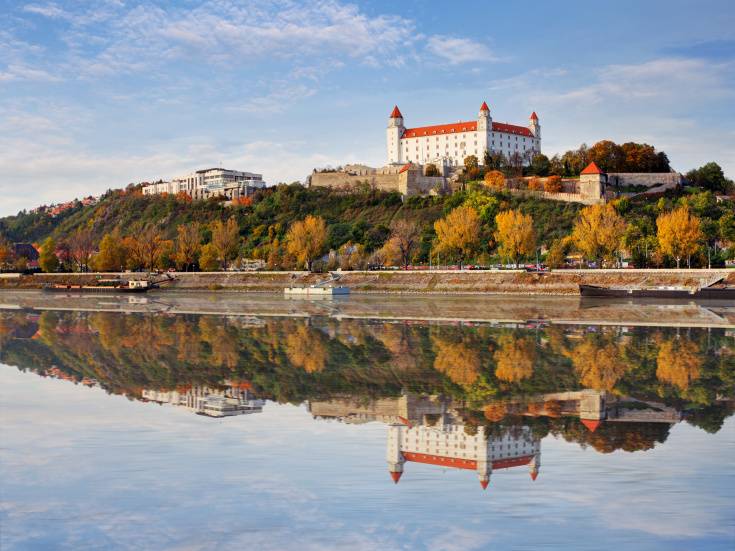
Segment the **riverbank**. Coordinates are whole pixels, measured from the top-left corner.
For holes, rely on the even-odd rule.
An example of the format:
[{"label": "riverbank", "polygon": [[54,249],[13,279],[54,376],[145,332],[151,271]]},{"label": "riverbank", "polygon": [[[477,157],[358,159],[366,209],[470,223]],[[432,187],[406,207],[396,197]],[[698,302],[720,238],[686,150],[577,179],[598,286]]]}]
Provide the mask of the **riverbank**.
[{"label": "riverbank", "polygon": [[[349,287],[352,293],[429,294],[505,294],[574,296],[579,294],[579,285],[654,287],[652,286],[683,286],[698,287],[708,285],[722,277],[728,284],[735,285],[735,270],[624,270],[564,270],[540,274],[521,271],[353,271],[339,273],[339,285]],[[329,275],[304,272],[206,272],[184,273],[174,273],[175,281],[163,284],[165,288],[181,291],[199,291],[282,292],[284,287],[313,285],[329,279]],[[128,278],[144,275],[129,273],[86,274],[39,274],[23,276],[4,274],[0,279],[0,289],[40,289],[47,283],[74,284],[92,284],[100,277],[118,276]]]}]

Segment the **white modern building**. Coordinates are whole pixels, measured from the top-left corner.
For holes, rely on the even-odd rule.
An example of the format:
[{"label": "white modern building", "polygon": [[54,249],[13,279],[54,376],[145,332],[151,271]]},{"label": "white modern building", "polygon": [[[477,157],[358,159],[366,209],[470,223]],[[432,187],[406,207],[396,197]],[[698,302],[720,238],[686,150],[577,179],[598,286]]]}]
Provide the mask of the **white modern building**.
[{"label": "white modern building", "polygon": [[226,381],[225,388],[213,388],[205,386],[187,386],[168,391],[150,390],[142,390],[142,397],[146,400],[181,407],[197,414],[212,417],[224,417],[262,412],[265,401],[255,398],[249,390],[249,384]]},{"label": "white modern building", "polygon": [[261,174],[218,168],[208,168],[166,181],[149,184],[143,187],[143,193],[147,195],[166,193],[173,194],[184,192],[194,199],[204,199],[216,196],[223,196],[229,199],[250,196],[256,189],[261,189],[266,186]]},{"label": "white modern building", "polygon": [[467,156],[475,155],[482,164],[485,151],[502,153],[508,159],[517,154],[527,163],[535,153],[540,152],[541,144],[541,129],[538,117],[535,112],[530,115],[528,127],[493,121],[487,102],[483,102],[476,120],[420,127],[407,128],[400,110],[395,106],[389,118],[386,136],[388,163],[395,164],[415,163],[421,165],[429,163],[448,166],[461,166]]}]

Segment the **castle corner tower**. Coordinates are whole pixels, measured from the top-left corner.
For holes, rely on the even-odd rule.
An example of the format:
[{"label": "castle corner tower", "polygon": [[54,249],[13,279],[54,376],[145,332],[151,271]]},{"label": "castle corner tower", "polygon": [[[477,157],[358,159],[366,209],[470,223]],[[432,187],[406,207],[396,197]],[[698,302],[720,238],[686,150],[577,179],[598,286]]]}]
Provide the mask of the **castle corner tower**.
[{"label": "castle corner tower", "polygon": [[405,130],[404,121],[403,117],[399,109],[396,104],[393,109],[389,117],[386,139],[387,146],[388,160],[389,164],[402,162],[401,159],[401,151],[400,142]]}]

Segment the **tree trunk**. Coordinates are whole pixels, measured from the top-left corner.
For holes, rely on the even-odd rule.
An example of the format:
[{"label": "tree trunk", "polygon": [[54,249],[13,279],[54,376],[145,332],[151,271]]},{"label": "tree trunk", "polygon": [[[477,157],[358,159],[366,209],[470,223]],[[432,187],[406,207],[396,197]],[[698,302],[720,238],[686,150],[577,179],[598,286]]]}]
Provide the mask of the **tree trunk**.
[{"label": "tree trunk", "polygon": [[680,257],[676,257],[677,270],[678,269],[680,268]]}]

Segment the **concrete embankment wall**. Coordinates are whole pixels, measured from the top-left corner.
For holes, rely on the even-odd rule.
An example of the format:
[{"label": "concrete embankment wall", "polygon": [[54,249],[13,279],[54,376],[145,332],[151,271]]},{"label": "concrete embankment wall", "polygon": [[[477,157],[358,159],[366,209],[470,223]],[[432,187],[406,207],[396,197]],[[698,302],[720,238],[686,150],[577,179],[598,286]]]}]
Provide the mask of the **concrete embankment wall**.
[{"label": "concrete embankment wall", "polygon": [[[578,295],[578,284],[626,286],[704,286],[723,276],[730,285],[735,285],[735,270],[565,270],[541,274],[528,273],[520,271],[419,271],[342,272],[339,283],[350,288],[354,293],[398,293],[479,294],[486,293],[552,295]],[[175,273],[176,280],[163,286],[179,290],[223,290],[257,292],[282,292],[283,287],[315,284],[329,278],[324,274],[311,274],[304,272],[209,272],[205,273]],[[0,289],[27,289],[40,288],[47,283],[92,284],[99,277],[120,275],[124,278],[138,277],[144,274],[44,274],[16,277],[0,277]]]}]

